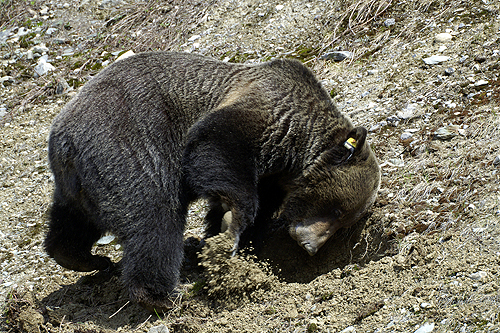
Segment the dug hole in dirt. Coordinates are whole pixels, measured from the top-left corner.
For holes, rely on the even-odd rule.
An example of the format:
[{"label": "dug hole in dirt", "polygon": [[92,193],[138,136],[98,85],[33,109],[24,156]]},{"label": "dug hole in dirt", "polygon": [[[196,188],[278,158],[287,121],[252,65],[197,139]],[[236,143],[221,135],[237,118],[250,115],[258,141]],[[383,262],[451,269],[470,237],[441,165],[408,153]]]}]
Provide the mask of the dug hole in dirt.
[{"label": "dug hole in dirt", "polygon": [[[491,0],[413,1],[396,2],[383,0],[315,1],[168,1],[44,1],[0,0],[0,238],[0,332],[108,333],[115,332],[301,332],[500,332],[500,75],[500,2]],[[46,229],[46,212],[50,205],[53,186],[46,153],[48,131],[55,116],[85,82],[129,49],[137,53],[153,49],[195,52],[226,61],[259,63],[275,57],[294,57],[311,68],[343,112],[370,131],[368,139],[382,167],[381,188],[371,213],[350,230],[340,230],[311,258],[283,229],[270,234],[259,257],[243,254],[231,258],[231,243],[223,234],[200,244],[205,206],[201,203],[192,208],[187,227],[185,264],[179,289],[183,296],[170,312],[152,315],[130,300],[118,277],[74,272],[60,268],[42,249]],[[27,59],[37,45],[55,69],[41,76],[33,74],[39,58]],[[94,251],[119,262],[122,254],[118,243],[95,246]],[[352,57],[339,62],[321,58],[338,49],[349,51]],[[427,65],[423,59],[445,55],[445,63]],[[70,86],[57,93],[62,78]],[[436,41],[444,33],[448,41]]]}]

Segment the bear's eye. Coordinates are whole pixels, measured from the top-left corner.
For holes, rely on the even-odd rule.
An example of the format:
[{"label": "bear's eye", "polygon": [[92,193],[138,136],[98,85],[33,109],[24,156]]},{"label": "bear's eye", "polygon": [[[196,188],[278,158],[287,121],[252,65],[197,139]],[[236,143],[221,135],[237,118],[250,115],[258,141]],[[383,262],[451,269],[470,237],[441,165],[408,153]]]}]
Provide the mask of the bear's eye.
[{"label": "bear's eye", "polygon": [[335,209],[332,211],[332,215],[337,218],[338,218],[342,216],[342,211],[339,209]]}]

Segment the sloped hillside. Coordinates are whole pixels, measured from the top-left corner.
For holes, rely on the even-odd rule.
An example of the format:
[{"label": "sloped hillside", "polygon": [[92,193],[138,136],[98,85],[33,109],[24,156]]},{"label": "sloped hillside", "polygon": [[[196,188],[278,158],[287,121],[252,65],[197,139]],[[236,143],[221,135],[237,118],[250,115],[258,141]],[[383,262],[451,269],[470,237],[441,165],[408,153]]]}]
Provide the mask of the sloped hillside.
[{"label": "sloped hillside", "polygon": [[[0,307],[0,329],[7,332],[375,332],[500,332],[500,4],[496,1],[395,1],[385,0],[298,1],[218,0],[211,1],[57,0],[0,0]],[[138,52],[163,49],[199,53],[229,62],[262,62],[279,56],[299,59],[312,69],[341,109],[357,124],[369,128],[369,139],[384,172],[378,198],[370,214],[352,229],[340,231],[316,256],[310,257],[285,235],[276,233],[258,258],[248,256],[228,257],[225,236],[214,237],[201,249],[199,239],[205,207],[203,201],[192,206],[186,238],[187,256],[183,274],[183,297],[171,312],[152,316],[136,304],[130,303],[118,277],[106,279],[61,269],[42,249],[53,184],[47,160],[47,137],[53,118],[83,84],[126,51]],[[120,260],[120,245],[112,242],[95,246],[95,251]]]}]

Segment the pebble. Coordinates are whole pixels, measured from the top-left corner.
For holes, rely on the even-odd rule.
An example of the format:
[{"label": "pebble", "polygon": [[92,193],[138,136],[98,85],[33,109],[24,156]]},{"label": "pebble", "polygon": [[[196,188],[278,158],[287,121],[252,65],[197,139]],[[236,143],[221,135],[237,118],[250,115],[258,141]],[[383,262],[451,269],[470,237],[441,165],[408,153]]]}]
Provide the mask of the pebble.
[{"label": "pebble", "polygon": [[69,86],[69,85],[65,79],[62,78],[58,80],[56,87],[56,94],[63,94],[73,89]]},{"label": "pebble", "polygon": [[275,7],[277,11],[279,11],[284,8],[284,5],[278,5]]},{"label": "pebble", "polygon": [[399,167],[403,167],[404,165],[404,161],[402,159],[398,158],[388,159],[387,164],[389,164],[391,166]]},{"label": "pebble", "polygon": [[448,127],[442,127],[440,128],[434,132],[434,137],[439,140],[448,140],[456,136],[456,133],[452,132]]},{"label": "pebble", "polygon": [[130,50],[126,52],[119,56],[116,60],[117,61],[125,59],[135,54],[132,50]]},{"label": "pebble", "polygon": [[346,328],[339,333],[355,333],[356,331],[355,327],[354,326],[350,326]]},{"label": "pebble", "polygon": [[148,333],[169,333],[169,329],[164,325],[158,325],[160,326],[155,326],[149,329]]},{"label": "pebble", "polygon": [[500,165],[500,155],[497,155],[493,161],[493,165],[498,166]]},{"label": "pebble", "polygon": [[399,124],[400,120],[401,119],[394,115],[386,118],[387,123],[392,126],[395,127],[397,127]]},{"label": "pebble", "polygon": [[454,75],[455,69],[451,67],[447,67],[449,68],[446,68],[444,74],[447,76],[451,76],[453,73]]},{"label": "pebble", "polygon": [[435,324],[433,323],[425,323],[425,324],[415,331],[414,333],[429,333],[433,331],[435,326]]},{"label": "pebble", "polygon": [[417,109],[418,105],[419,104],[414,103],[410,103],[412,104],[408,104],[402,111],[397,112],[397,117],[400,119],[405,120],[413,118],[415,115],[415,110]]},{"label": "pebble", "polygon": [[56,32],[57,32],[58,29],[51,27],[46,30],[46,35],[51,35]]},{"label": "pebble", "polygon": [[41,43],[41,44],[34,46],[32,50],[35,53],[41,53],[39,54],[45,53],[49,51],[49,48],[44,45],[46,44]]},{"label": "pebble", "polygon": [[105,245],[109,244],[114,241],[116,237],[112,235],[108,235],[100,238],[96,243],[98,245]]},{"label": "pebble", "polygon": [[4,85],[4,86],[9,84],[14,83],[14,78],[11,76],[5,76],[0,78],[0,85]]},{"label": "pebble", "polygon": [[404,141],[412,138],[414,136],[411,133],[405,132],[403,134],[402,132],[400,139]]},{"label": "pebble", "polygon": [[485,62],[488,59],[483,55],[477,55],[474,59],[476,62],[481,63]]},{"label": "pebble", "polygon": [[473,273],[468,276],[473,280],[477,281],[484,280],[486,279],[488,275],[487,272],[483,271],[480,271]]},{"label": "pebble", "polygon": [[54,66],[47,62],[48,58],[48,56],[46,55],[41,57],[40,57],[37,65],[34,69],[36,73],[40,76],[44,75],[45,74],[50,71],[54,70],[55,68]]},{"label": "pebble", "polygon": [[451,41],[453,37],[450,33],[440,33],[435,36],[435,41],[439,43],[446,43]]},{"label": "pebble", "polygon": [[432,304],[430,303],[424,302],[420,304],[420,307],[423,309],[427,309],[432,307]]},{"label": "pebble", "polygon": [[393,25],[395,25],[396,22],[394,18],[388,18],[390,19],[386,19],[384,22],[384,25],[387,27],[389,27]]},{"label": "pebble", "polygon": [[352,53],[348,51],[330,51],[332,52],[328,52],[321,56],[321,59],[327,60],[342,61],[348,58],[352,57]]},{"label": "pebble", "polygon": [[451,58],[447,56],[445,56],[433,55],[433,56],[426,58],[423,59],[424,63],[428,65],[432,65],[447,61]]},{"label": "pebble", "polygon": [[200,38],[202,37],[199,35],[195,35],[191,36],[188,40],[188,42],[193,42],[199,39]]},{"label": "pebble", "polygon": [[475,82],[474,85],[476,87],[481,87],[487,85],[488,85],[489,82],[485,80],[479,80]]}]

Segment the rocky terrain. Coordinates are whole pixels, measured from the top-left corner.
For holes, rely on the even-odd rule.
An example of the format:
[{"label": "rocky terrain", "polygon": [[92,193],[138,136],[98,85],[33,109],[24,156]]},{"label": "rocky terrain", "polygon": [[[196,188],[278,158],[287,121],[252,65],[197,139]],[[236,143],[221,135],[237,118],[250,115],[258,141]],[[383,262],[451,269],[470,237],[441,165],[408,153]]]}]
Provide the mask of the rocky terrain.
[{"label": "rocky terrain", "polygon": [[[373,332],[500,332],[500,4],[494,0],[408,1],[373,0],[305,1],[214,0],[209,2],[183,1],[85,0],[0,0],[0,331],[13,332]],[[243,255],[230,258],[224,234],[213,238],[201,249],[198,240],[202,233],[203,201],[192,206],[186,236],[187,255],[181,288],[183,297],[171,312],[152,315],[129,301],[118,278],[110,279],[64,270],[45,254],[43,248],[47,210],[50,206],[53,183],[47,161],[47,138],[52,119],[86,81],[125,53],[160,49],[193,52],[232,62],[262,62],[279,56],[299,59],[314,71],[341,110],[370,131],[369,139],[383,169],[381,190],[372,211],[353,229],[340,231],[315,257],[310,257],[283,234],[275,234],[259,258]],[[95,246],[95,251],[120,260],[120,246],[110,236]]]}]

